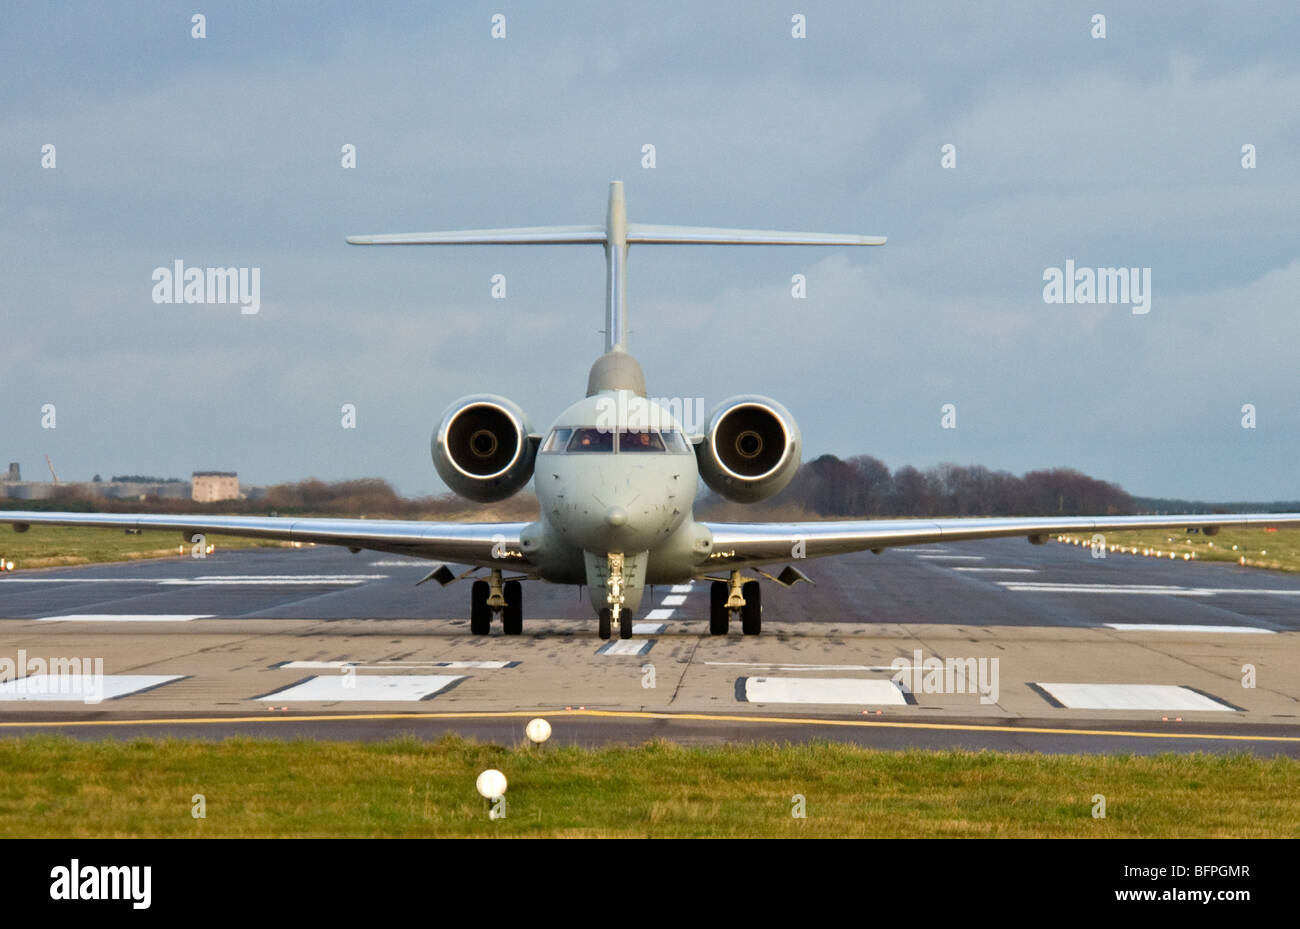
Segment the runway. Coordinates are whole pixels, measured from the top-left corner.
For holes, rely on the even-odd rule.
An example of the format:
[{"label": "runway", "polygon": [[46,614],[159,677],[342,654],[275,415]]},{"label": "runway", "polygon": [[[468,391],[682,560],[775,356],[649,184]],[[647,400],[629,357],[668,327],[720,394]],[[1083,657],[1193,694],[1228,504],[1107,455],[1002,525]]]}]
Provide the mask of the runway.
[{"label": "runway", "polygon": [[278,737],[376,739],[406,732],[429,738],[447,730],[498,742],[517,742],[534,714],[551,719],[557,743],[587,745],[662,737],[680,741],[840,739],[883,748],[956,747],[1049,752],[1247,751],[1300,757],[1300,577],[1233,566],[1117,555],[1097,560],[1083,547],[998,540],[826,558],[801,565],[817,586],[764,584],[764,634],[757,637],[707,635],[707,583],[655,588],[640,611],[634,640],[601,642],[584,591],[526,582],[524,635],[475,637],[467,629],[468,584],[413,586],[430,568],[421,560],[328,548],[223,550],[206,557],[41,570],[0,576],[0,662],[27,669],[27,678],[0,683],[0,735],[56,730],[86,738],[176,735],[214,739],[236,733]]}]

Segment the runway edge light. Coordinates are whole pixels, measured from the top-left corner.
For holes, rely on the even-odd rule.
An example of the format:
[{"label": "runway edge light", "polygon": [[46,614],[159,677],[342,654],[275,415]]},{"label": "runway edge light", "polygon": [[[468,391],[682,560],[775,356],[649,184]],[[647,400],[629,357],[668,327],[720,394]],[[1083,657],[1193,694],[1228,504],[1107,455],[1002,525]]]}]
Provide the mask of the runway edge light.
[{"label": "runway edge light", "polygon": [[539,718],[535,718],[527,724],[525,732],[527,736],[533,743],[540,744],[546,741],[550,737],[552,730],[550,725],[545,719]]}]

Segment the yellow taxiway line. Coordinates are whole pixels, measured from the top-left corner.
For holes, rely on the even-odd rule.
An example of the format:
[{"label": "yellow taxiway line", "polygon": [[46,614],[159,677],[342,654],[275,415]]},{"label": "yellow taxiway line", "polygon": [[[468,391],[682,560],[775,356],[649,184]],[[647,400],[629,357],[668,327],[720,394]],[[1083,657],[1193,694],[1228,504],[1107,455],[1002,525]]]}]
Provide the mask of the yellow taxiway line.
[{"label": "yellow taxiway line", "polygon": [[0,728],[63,728],[119,726],[237,724],[244,723],[415,720],[460,720],[550,717],[575,717],[773,724],[863,728],[876,727],[902,729],[1026,734],[1081,735],[1144,738],[1189,739],[1294,743],[1300,741],[1300,736],[1249,735],[1039,727],[911,722],[876,720],[847,720],[801,717],[785,717],[639,711],[584,710],[495,711],[442,713],[386,713],[274,716],[254,716],[46,721],[0,721]]}]

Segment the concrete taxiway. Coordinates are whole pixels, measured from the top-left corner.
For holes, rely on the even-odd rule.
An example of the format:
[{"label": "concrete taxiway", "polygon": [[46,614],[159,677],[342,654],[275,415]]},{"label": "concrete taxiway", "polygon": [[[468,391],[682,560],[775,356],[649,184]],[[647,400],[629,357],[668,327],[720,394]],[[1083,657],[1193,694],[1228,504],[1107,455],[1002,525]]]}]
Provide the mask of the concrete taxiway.
[{"label": "concrete taxiway", "polygon": [[[571,588],[526,583],[524,635],[471,637],[466,616],[467,584],[414,586],[428,563],[399,557],[321,548],[219,551],[208,557],[18,572],[0,577],[0,659],[25,666],[27,678],[0,683],[0,735],[56,730],[83,737],[162,735],[213,738],[235,733],[282,737],[370,739],[411,732],[428,737],[449,730],[496,741],[518,742],[529,717],[547,716],[559,742],[585,744],[664,737],[682,741],[841,739],[885,748],[954,746],[1057,752],[1247,751],[1300,757],[1300,577],[1223,565],[1117,555],[1097,560],[1081,547],[1002,541],[928,546],[818,560],[803,567],[818,585],[765,589],[763,636],[711,637],[707,629],[707,583],[656,588],[638,618],[637,638],[599,641],[586,599]],[[69,660],[102,661],[102,692],[77,693]]]}]

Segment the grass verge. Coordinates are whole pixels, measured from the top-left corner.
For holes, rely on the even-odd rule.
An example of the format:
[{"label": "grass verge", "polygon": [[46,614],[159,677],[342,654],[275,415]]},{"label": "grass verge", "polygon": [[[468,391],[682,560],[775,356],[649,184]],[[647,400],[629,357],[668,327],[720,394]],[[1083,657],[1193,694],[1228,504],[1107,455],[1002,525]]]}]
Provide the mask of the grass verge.
[{"label": "grass verge", "polygon": [[[660,741],[637,746],[508,748],[446,736],[433,743],[409,738],[373,743],[231,739],[223,741],[157,740],[79,742],[59,735],[0,739],[0,837],[241,836],[563,836],[1156,837],[1293,837],[1300,832],[1300,761],[1244,755],[1064,756],[957,751],[882,752],[836,743],[686,747]],[[496,767],[509,779],[506,818],[494,821],[473,786],[479,771]],[[207,818],[192,817],[196,794],[203,794]],[[1106,818],[1093,817],[1097,793],[1105,796]],[[804,799],[806,819],[792,816],[799,796]]]},{"label": "grass verge", "polygon": [[[181,557],[182,538],[180,532],[160,531],[144,531],[136,535],[113,529],[54,526],[32,526],[25,532],[19,533],[6,526],[0,526],[0,558],[13,562],[16,570],[35,568],[168,557]],[[218,549],[278,546],[285,544],[280,542],[209,534],[206,541]],[[184,555],[190,555],[191,545],[184,544]]]},{"label": "grass verge", "polygon": [[[1184,555],[1190,555],[1196,560],[1237,563],[1251,567],[1293,572],[1300,571],[1300,529],[1225,528],[1215,535],[1166,530],[1126,531],[1108,531],[1103,533],[1109,556],[1122,557],[1143,556],[1182,560]],[[1070,533],[1062,536],[1068,543],[1091,546],[1093,534]]]}]

